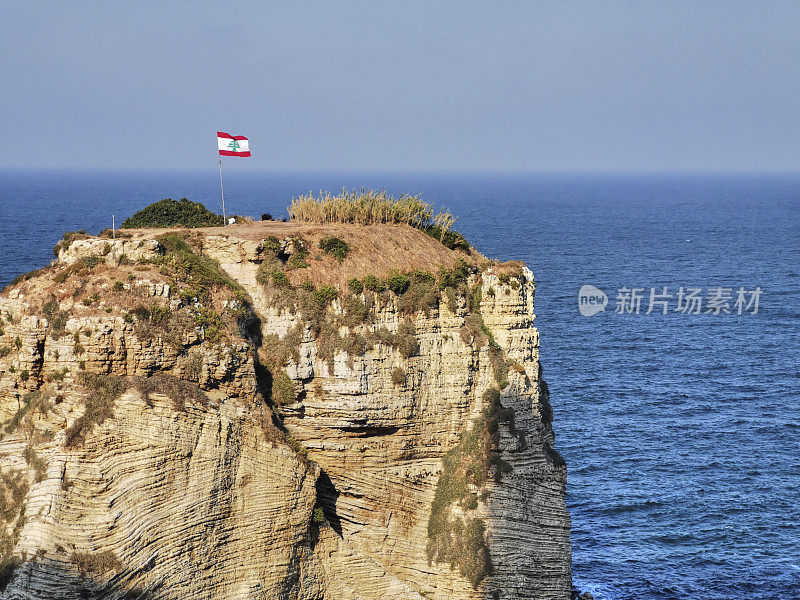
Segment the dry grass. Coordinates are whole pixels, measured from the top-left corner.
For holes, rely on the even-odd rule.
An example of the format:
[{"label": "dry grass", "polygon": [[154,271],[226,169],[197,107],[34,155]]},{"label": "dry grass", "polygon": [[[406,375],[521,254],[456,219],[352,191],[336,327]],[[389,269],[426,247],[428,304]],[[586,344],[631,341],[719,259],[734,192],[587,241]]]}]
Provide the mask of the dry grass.
[{"label": "dry grass", "polygon": [[448,249],[439,242],[417,229],[404,225],[392,225],[388,224],[361,226],[334,224],[325,227],[310,225],[302,226],[302,235],[308,242],[309,247],[316,247],[324,237],[335,236],[348,244],[349,251],[345,259],[340,262],[330,255],[323,255],[321,260],[310,260],[305,268],[292,270],[288,275],[293,286],[310,280],[315,286],[328,285],[340,285],[342,289],[349,290],[348,281],[354,278],[362,280],[369,274],[384,280],[394,273],[415,270],[437,273],[441,269],[452,269],[460,257],[474,265],[481,257],[475,252],[468,258],[462,252]]},{"label": "dry grass", "polygon": [[[489,273],[496,275],[502,284],[510,285],[516,289],[524,280],[523,268],[525,267],[525,263],[518,260],[512,260],[504,262],[493,262],[486,266]],[[515,286],[514,278],[517,281]]]},{"label": "dry grass", "polygon": [[123,378],[93,373],[85,372],[80,374],[80,382],[87,392],[84,402],[85,407],[84,414],[76,419],[67,429],[65,445],[69,448],[82,446],[86,437],[95,424],[101,424],[107,419],[113,417],[113,407],[117,398],[125,392],[126,386]]},{"label": "dry grass", "polygon": [[209,397],[194,383],[186,381],[165,373],[157,373],[149,377],[129,377],[126,382],[127,388],[134,387],[142,394],[146,401],[150,404],[149,395],[153,393],[163,394],[171,400],[175,410],[181,412],[186,410],[187,402],[207,406]]},{"label": "dry grass", "polygon": [[394,199],[386,190],[379,191],[363,189],[359,191],[343,189],[340,194],[332,195],[328,192],[322,192],[315,198],[312,193],[293,199],[288,211],[291,220],[318,223],[347,223],[365,225],[385,223],[401,223],[417,227],[426,227],[440,222],[452,224],[454,220],[451,214],[444,211],[435,216],[433,206],[423,201],[419,195],[404,195]]}]

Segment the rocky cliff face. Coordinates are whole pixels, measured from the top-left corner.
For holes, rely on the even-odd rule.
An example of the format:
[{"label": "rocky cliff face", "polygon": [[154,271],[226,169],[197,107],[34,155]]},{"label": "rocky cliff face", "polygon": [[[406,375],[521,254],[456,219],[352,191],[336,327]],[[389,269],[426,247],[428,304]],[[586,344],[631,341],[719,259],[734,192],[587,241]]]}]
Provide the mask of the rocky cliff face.
[{"label": "rocky cliff face", "polygon": [[[289,229],[275,223],[272,230],[227,228],[193,234],[185,247],[143,231],[123,240],[85,239],[63,244],[55,264],[0,294],[0,417],[4,423],[0,443],[2,598],[305,599],[566,599],[570,592],[569,518],[564,504],[565,466],[554,445],[548,390],[540,375],[538,331],[533,327],[534,276],[525,266],[481,262],[473,256],[455,266],[456,253],[435,255],[443,270],[435,277],[418,271],[407,291],[349,291],[340,283],[347,268],[361,277],[375,266],[355,228],[336,230],[354,249],[343,263],[306,252],[325,231]],[[424,234],[405,228],[401,233],[419,244],[399,243],[396,260],[408,270],[431,267],[431,253],[417,260],[415,250],[432,242]],[[338,293],[318,282],[333,273]]]}]

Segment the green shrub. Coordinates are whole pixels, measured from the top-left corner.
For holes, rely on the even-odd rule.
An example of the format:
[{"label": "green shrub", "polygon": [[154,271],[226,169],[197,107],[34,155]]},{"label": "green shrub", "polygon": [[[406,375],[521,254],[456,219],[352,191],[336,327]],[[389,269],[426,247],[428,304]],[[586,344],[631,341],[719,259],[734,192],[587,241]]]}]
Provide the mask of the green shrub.
[{"label": "green shrub", "polygon": [[124,290],[124,286],[123,282],[119,281],[115,281],[113,285],[113,290],[116,292],[121,292]]},{"label": "green shrub", "polygon": [[219,341],[225,329],[225,324],[220,315],[212,309],[201,306],[195,316],[195,320],[197,327],[201,328],[205,339],[212,342]]},{"label": "green shrub", "polygon": [[324,510],[320,507],[316,507],[313,511],[312,516],[312,522],[319,524],[323,523],[325,520]]},{"label": "green shrub", "polygon": [[397,295],[401,295],[407,291],[411,282],[408,277],[402,274],[397,273],[389,276],[387,283],[388,288]]},{"label": "green shrub", "polygon": [[171,314],[168,308],[162,307],[156,304],[154,304],[150,309],[150,321],[155,325],[163,325],[170,315]]},{"label": "green shrub", "polygon": [[270,235],[262,241],[262,245],[263,249],[276,255],[281,249],[281,244],[279,239],[274,235]]},{"label": "green shrub", "polygon": [[364,283],[357,278],[352,278],[348,281],[348,285],[351,291],[355,294],[361,294],[364,289]]},{"label": "green shrub", "polygon": [[12,555],[13,551],[19,540],[21,530],[25,523],[25,511],[24,502],[29,490],[28,477],[21,472],[10,468],[4,468],[0,476],[0,517],[2,517],[0,532],[0,592],[2,592],[14,574],[15,570],[22,562],[17,556]]},{"label": "green shrub", "polygon": [[58,311],[53,317],[50,326],[53,339],[58,340],[65,331],[66,324],[69,317],[69,314],[65,311]]},{"label": "green shrub", "polygon": [[457,287],[466,283],[471,270],[468,264],[463,259],[459,259],[456,263],[453,269],[449,270],[442,268],[439,272],[439,288],[443,290],[449,287]]},{"label": "green shrub", "polygon": [[272,383],[272,400],[274,404],[279,406],[293,403],[296,399],[294,382],[290,378],[283,370],[277,369],[273,372]]},{"label": "green shrub", "polygon": [[369,274],[364,278],[363,283],[365,289],[378,293],[386,291],[386,283],[371,274]]},{"label": "green shrub", "polygon": [[235,293],[243,293],[241,286],[222,271],[218,264],[207,256],[196,254],[182,238],[175,234],[166,234],[156,238],[165,251],[164,261],[165,265],[177,281],[190,286],[197,290],[198,299],[203,302],[208,299],[210,288],[215,286],[226,287]]},{"label": "green shrub", "polygon": [[322,306],[324,306],[337,297],[338,293],[336,289],[330,286],[324,285],[318,289],[311,293],[315,301]]},{"label": "green shrub", "polygon": [[488,344],[490,348],[494,348],[498,347],[491,332],[484,323],[482,316],[479,312],[473,312],[465,317],[464,324],[461,329],[460,334],[462,341],[478,348]]},{"label": "green shrub", "polygon": [[499,283],[506,285],[517,291],[520,287],[520,280],[516,277],[522,278],[522,276],[515,276],[507,273],[503,273],[498,276]]},{"label": "green shrub", "polygon": [[345,241],[333,236],[329,236],[321,239],[319,243],[319,248],[325,252],[335,257],[340,262],[344,261],[349,251],[349,246]]},{"label": "green shrub", "polygon": [[143,305],[139,305],[132,310],[131,313],[139,321],[149,321],[150,317],[150,311],[147,307]]},{"label": "green shrub", "polygon": [[290,332],[283,341],[277,335],[271,334],[263,337],[261,347],[259,351],[259,356],[270,370],[276,371],[288,365],[290,358],[298,362],[299,360],[299,350],[297,346],[299,343],[299,335],[294,335],[295,332]]},{"label": "green shrub", "polygon": [[88,255],[82,258],[83,263],[87,268],[92,269],[100,263],[101,259],[99,256],[92,254],[93,255]]},{"label": "green shrub", "polygon": [[271,283],[279,287],[290,287],[291,283],[287,275],[281,268],[273,266],[265,262],[262,262],[258,269],[256,276],[256,280],[263,285]]},{"label": "green shrub", "polygon": [[[499,383],[501,387],[501,389],[508,385],[507,376],[508,378],[508,363],[505,357],[504,351],[497,344],[493,344],[494,339],[490,337],[489,356],[490,362],[495,381]],[[501,384],[505,381],[505,386]]]},{"label": "green shrub", "polygon": [[87,297],[82,300],[82,304],[85,306],[90,306],[99,301],[100,297],[98,293],[95,292],[88,297]]},{"label": "green shrub", "polygon": [[357,296],[350,295],[346,295],[341,299],[343,311],[343,314],[340,320],[340,324],[352,328],[370,322],[372,319],[373,314],[369,306]]},{"label": "green shrub", "polygon": [[285,266],[287,270],[307,268],[309,264],[306,260],[308,256],[307,243],[302,238],[293,238],[290,246],[292,251]]},{"label": "green shrub", "polygon": [[65,366],[59,371],[51,371],[45,376],[45,380],[49,382],[56,381],[63,381],[65,377],[68,370]]},{"label": "green shrub", "polygon": [[121,228],[125,229],[138,228],[164,228],[180,226],[190,228],[225,225],[223,217],[210,211],[201,203],[182,198],[181,200],[165,199],[154,203],[137,212],[122,223]]},{"label": "green shrub", "polygon": [[436,279],[432,274],[426,271],[418,270],[413,270],[409,275],[411,282],[415,284],[426,285],[435,285]]},{"label": "green shrub", "polygon": [[68,249],[73,241],[90,237],[85,230],[79,230],[77,231],[70,231],[63,234],[62,239],[54,246],[53,251],[54,256],[58,257],[60,251]]},{"label": "green shrub", "polygon": [[426,233],[437,240],[450,249],[459,250],[469,253],[471,248],[465,237],[460,233],[450,230],[443,231],[441,227],[437,226],[432,226],[421,229]]},{"label": "green shrub", "polygon": [[299,269],[308,268],[310,264],[305,260],[307,255],[303,254],[293,254],[287,262],[286,267],[287,270]]}]

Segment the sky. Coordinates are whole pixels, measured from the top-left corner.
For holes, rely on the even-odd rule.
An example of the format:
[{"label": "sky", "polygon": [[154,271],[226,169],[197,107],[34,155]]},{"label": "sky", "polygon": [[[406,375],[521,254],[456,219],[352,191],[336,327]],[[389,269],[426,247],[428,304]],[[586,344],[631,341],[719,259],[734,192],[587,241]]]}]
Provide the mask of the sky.
[{"label": "sky", "polygon": [[800,171],[800,1],[785,1],[535,1],[259,2],[39,2],[0,0],[0,136],[0,167],[198,169],[216,165],[216,129],[249,137],[253,157],[235,160],[240,170],[617,172],[726,171]]}]

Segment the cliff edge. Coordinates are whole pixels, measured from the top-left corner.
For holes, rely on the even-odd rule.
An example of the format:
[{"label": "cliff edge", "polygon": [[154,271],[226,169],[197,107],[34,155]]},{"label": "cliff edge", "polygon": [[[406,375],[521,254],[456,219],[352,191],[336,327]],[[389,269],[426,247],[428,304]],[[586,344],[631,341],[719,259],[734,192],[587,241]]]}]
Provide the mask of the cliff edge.
[{"label": "cliff edge", "polygon": [[51,266],[23,277],[0,293],[0,597],[11,599],[79,598],[332,600],[569,599],[571,590],[569,520],[564,499],[567,468],[555,448],[550,403],[539,360],[539,336],[534,324],[534,277],[525,264],[490,261],[474,251],[454,250],[408,225],[321,225],[268,222],[192,230],[130,230],[118,238],[66,235]]}]

